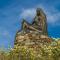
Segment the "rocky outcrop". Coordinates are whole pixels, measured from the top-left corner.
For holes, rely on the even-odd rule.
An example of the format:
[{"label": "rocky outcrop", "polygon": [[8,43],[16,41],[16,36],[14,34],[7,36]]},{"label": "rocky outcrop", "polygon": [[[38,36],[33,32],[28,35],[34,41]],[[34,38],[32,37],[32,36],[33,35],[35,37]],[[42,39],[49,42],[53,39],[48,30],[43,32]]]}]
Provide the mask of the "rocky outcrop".
[{"label": "rocky outcrop", "polygon": [[22,23],[22,27],[21,31],[16,33],[15,42],[13,43],[20,45],[29,45],[27,46],[33,45],[31,46],[35,45],[46,44],[50,44],[52,40],[52,39],[48,37],[47,29],[46,18],[45,14],[43,13],[41,9],[37,9],[36,15],[32,23],[31,24],[27,22],[26,22],[24,19]]},{"label": "rocky outcrop", "polygon": [[36,33],[30,32],[31,33],[22,34],[20,33],[19,35],[19,33],[16,35],[15,44],[22,45],[33,45],[31,46],[36,45],[37,45],[44,44],[42,45],[46,44],[50,44],[52,41],[52,39],[45,35],[40,34],[42,35]]}]

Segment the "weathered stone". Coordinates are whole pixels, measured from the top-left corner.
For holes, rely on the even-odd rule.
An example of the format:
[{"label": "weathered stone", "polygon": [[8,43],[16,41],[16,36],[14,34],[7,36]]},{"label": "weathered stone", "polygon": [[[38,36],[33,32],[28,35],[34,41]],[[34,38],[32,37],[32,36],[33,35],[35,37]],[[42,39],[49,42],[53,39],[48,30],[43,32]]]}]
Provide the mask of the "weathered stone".
[{"label": "weathered stone", "polygon": [[22,28],[21,31],[16,33],[15,42],[15,44],[24,45],[33,45],[31,46],[35,45],[39,45],[49,43],[51,43],[52,39],[48,37],[47,28],[46,20],[46,16],[42,10],[41,9],[37,9],[36,15],[34,19],[31,24],[24,20],[23,20],[22,24]]},{"label": "weathered stone", "polygon": [[48,35],[47,30],[47,25],[46,20],[47,22],[46,16],[42,9],[38,8],[36,12],[36,15],[34,19],[31,24],[29,23],[25,20],[23,20],[22,25],[23,32],[24,30],[27,34],[27,31],[29,34],[30,31],[34,31],[40,33],[41,34]]}]

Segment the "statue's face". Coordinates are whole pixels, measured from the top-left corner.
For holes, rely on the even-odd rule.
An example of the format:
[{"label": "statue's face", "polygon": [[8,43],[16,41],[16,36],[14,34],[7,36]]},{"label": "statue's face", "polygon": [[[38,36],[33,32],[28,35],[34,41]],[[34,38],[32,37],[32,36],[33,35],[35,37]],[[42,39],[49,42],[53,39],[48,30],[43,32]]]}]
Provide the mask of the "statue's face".
[{"label": "statue's face", "polygon": [[37,9],[36,14],[37,12],[37,16],[40,16],[40,9]]}]

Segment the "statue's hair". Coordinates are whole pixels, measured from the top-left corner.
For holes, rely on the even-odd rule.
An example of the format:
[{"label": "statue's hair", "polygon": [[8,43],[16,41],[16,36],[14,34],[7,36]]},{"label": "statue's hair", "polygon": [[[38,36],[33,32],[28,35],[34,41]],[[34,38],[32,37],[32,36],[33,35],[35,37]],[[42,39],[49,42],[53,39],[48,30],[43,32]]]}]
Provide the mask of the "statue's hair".
[{"label": "statue's hair", "polygon": [[46,16],[42,9],[40,7],[40,13],[44,20],[46,20]]},{"label": "statue's hair", "polygon": [[40,13],[41,18],[42,16],[42,20],[47,20],[46,17],[45,12],[41,9],[43,8],[37,8],[36,12],[39,11]]},{"label": "statue's hair", "polygon": [[42,20],[41,20],[43,24],[43,29],[46,34],[48,33],[46,33],[47,31],[47,24],[46,26],[47,22],[46,20],[47,20],[46,16],[44,12],[41,8],[39,8],[40,12],[40,16],[42,17]]}]

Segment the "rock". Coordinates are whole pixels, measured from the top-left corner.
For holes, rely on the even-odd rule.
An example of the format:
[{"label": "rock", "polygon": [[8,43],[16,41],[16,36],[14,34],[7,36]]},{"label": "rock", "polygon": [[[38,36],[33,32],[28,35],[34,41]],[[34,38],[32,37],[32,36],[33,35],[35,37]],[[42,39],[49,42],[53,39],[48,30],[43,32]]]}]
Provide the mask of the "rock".
[{"label": "rock", "polygon": [[22,27],[21,31],[16,33],[15,42],[14,41],[15,44],[24,45],[29,45],[27,46],[33,45],[31,46],[35,45],[46,44],[46,43],[50,44],[52,41],[52,39],[48,37],[47,28],[46,20],[46,16],[45,15],[41,9],[37,9],[37,12],[35,17],[32,23],[31,24],[27,22],[26,22],[24,19],[22,23]]},{"label": "rock", "polygon": [[[38,45],[42,43],[42,44],[46,44],[47,42],[49,44],[52,42],[52,39],[47,36],[44,35],[39,35],[39,34],[38,35],[37,34],[28,33],[24,35],[20,35],[16,37],[16,42],[17,42],[17,44],[19,43],[19,45],[22,45],[22,43],[23,43],[23,45],[35,45],[36,44]],[[23,42],[24,42],[24,43]]]}]

